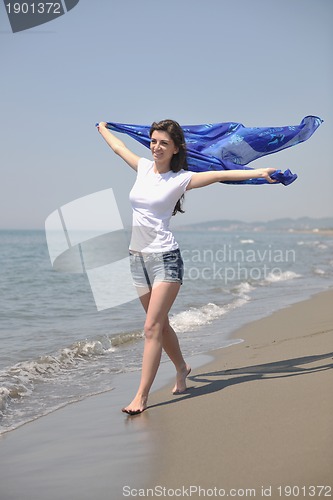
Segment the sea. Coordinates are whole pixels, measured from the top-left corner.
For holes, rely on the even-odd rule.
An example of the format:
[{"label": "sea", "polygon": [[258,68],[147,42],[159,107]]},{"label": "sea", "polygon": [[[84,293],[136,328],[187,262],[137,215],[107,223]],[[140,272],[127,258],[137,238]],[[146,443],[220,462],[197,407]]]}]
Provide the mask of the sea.
[{"label": "sea", "polygon": [[[58,272],[52,268],[44,230],[1,230],[0,235],[0,289],[1,293],[0,352],[0,433],[13,432],[21,425],[42,417],[60,408],[97,394],[115,389],[119,384],[121,374],[136,371],[139,377],[144,339],[143,329],[144,311],[138,299],[101,310],[97,309],[87,274]],[[177,333],[186,360],[190,363],[191,357],[224,347],[243,340],[234,337],[233,332],[245,324],[268,315],[277,310],[333,287],[333,233],[313,230],[306,231],[284,230],[249,230],[187,227],[173,231],[181,248],[185,266],[185,280],[170,313],[170,322]],[[164,354],[161,363],[168,362]]]}]

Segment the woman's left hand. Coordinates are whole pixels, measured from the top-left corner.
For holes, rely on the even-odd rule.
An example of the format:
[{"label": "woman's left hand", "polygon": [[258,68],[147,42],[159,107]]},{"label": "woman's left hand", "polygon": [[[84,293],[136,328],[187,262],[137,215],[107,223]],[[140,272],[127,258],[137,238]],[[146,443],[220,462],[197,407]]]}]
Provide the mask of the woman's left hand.
[{"label": "woman's left hand", "polygon": [[262,178],[263,178],[269,182],[270,183],[274,183],[277,181],[273,179],[272,180],[271,175],[277,170],[274,168],[264,168],[260,169],[257,170],[260,170],[262,174]]}]

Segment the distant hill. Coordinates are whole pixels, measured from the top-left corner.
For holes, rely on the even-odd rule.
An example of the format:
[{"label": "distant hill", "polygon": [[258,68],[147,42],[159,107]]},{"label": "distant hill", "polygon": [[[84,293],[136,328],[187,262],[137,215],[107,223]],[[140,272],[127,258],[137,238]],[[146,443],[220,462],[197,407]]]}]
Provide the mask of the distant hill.
[{"label": "distant hill", "polygon": [[188,230],[198,230],[202,229],[216,231],[265,231],[269,230],[288,231],[304,231],[327,230],[333,230],[333,217],[319,218],[302,217],[296,219],[288,218],[284,218],[267,221],[244,222],[237,220],[218,220],[196,223],[178,227],[177,229]]}]

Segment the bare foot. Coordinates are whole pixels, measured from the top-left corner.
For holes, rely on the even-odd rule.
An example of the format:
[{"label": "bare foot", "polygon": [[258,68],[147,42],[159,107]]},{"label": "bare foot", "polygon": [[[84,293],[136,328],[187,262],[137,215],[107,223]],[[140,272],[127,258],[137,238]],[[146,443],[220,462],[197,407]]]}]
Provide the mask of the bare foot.
[{"label": "bare foot", "polygon": [[122,409],[121,411],[130,415],[136,415],[142,413],[147,407],[147,397],[141,396],[136,396],[131,403],[127,407],[123,408]]},{"label": "bare foot", "polygon": [[184,368],[181,371],[177,372],[176,381],[176,383],[172,391],[173,395],[180,394],[181,394],[185,392],[187,388],[186,383],[186,379],[188,375],[189,375],[191,371],[191,367],[190,366],[186,364]]}]

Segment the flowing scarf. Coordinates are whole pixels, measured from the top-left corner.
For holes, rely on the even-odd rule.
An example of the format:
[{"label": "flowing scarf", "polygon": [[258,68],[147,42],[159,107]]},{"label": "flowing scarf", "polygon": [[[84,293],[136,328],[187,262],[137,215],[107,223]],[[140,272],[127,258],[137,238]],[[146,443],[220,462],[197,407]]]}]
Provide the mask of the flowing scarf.
[{"label": "flowing scarf", "polygon": [[[189,170],[196,172],[215,170],[252,169],[244,166],[262,156],[277,152],[305,141],[313,134],[323,121],[320,117],[312,116],[306,116],[299,125],[278,127],[246,127],[240,123],[229,122],[223,123],[182,126],[186,142],[188,166]],[[125,133],[133,138],[148,148],[150,147],[149,126],[107,122],[107,128],[113,131]],[[278,170],[270,176],[278,183],[289,185],[298,177],[288,169],[284,171]],[[267,183],[266,179],[249,179],[251,180],[227,182],[234,184],[258,184]]]}]

